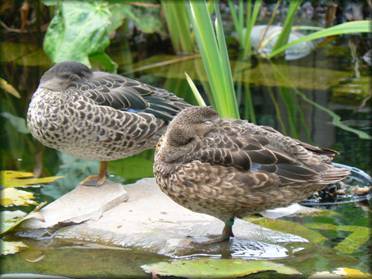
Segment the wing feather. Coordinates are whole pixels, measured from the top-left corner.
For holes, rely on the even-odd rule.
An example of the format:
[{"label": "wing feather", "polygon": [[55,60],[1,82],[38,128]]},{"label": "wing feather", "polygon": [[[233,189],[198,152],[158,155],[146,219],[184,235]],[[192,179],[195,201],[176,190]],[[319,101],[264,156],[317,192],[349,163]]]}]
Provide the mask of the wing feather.
[{"label": "wing feather", "polygon": [[163,89],[153,87],[135,80],[130,79],[122,76],[101,72],[93,72],[93,75],[85,81],[74,84],[74,86],[78,86],[80,91],[95,102],[97,105],[108,106],[119,110],[131,112],[143,112],[152,114],[161,119],[168,122],[180,111],[186,107],[191,106],[170,92]]},{"label": "wing feather", "polygon": [[[319,172],[323,170],[323,165],[308,165],[306,160],[302,161],[300,156],[298,157],[294,156],[294,147],[288,148],[284,145],[280,147],[280,141],[283,135],[273,129],[268,131],[271,134],[275,134],[278,139],[276,144],[272,144],[272,139],[269,137],[265,137],[265,133],[261,133],[250,129],[251,125],[242,125],[241,121],[226,121],[222,120],[197,144],[189,155],[188,161],[197,160],[207,163],[232,167],[241,170],[248,170],[252,172],[261,172],[274,174],[278,176],[280,180],[286,184],[298,182],[315,182],[319,181],[321,177]],[[301,144],[294,141],[298,146],[299,155],[303,149]],[[307,149],[304,152],[312,152]],[[318,156],[315,152],[314,156]]]}]

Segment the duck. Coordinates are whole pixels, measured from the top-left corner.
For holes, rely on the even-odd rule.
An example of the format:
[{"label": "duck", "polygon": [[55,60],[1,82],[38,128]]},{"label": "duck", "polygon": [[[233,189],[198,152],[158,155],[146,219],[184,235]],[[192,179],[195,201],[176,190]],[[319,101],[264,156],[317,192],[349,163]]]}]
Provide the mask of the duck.
[{"label": "duck", "polygon": [[81,184],[87,186],[99,186],[105,183],[108,165],[108,161],[116,160],[137,154],[147,149],[154,148],[172,118],[179,112],[190,105],[167,90],[155,87],[120,75],[99,71],[93,71],[82,63],[71,61],[64,61],[53,66],[42,75],[38,87],[32,96],[27,113],[27,126],[32,135],[45,146],[64,152],[80,159],[100,161],[99,173],[83,180]]},{"label": "duck", "polygon": [[183,110],[171,121],[165,133],[161,138],[156,148],[154,162],[154,174],[158,185],[162,191],[178,204],[195,212],[211,215],[223,221],[225,225],[221,234],[207,243],[213,243],[227,240],[234,236],[232,229],[235,218],[242,218],[269,209],[286,206],[301,201],[330,184],[341,180],[349,174],[349,170],[333,166],[332,161],[338,152],[332,150],[315,146],[284,135],[272,127],[256,125],[245,120],[222,119],[215,110],[210,107],[190,107]]}]

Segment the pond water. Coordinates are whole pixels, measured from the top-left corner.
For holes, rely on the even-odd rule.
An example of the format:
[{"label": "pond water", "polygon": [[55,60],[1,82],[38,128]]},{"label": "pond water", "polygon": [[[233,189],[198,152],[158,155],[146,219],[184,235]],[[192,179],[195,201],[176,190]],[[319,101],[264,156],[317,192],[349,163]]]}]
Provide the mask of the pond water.
[{"label": "pond water", "polygon": [[[361,104],[368,94],[368,68],[362,63],[360,67],[360,78],[355,78],[355,69],[347,44],[335,42],[298,61],[279,61],[272,63],[262,60],[249,63],[237,59],[232,61],[242,118],[273,127],[289,135],[320,146],[332,148],[341,152],[335,161],[372,173],[370,140],[361,138],[362,133],[372,134],[372,118],[370,106]],[[19,128],[25,118],[29,101],[41,75],[52,64],[38,45],[12,38],[1,43],[2,58],[0,65],[0,76],[18,89],[22,97],[18,99],[4,91],[1,92],[1,149],[3,170],[42,171],[42,176],[63,175],[63,179],[48,186],[32,189],[39,201],[51,201],[67,192],[84,177],[97,171],[98,163],[79,160],[42,146],[27,133]],[[273,223],[272,228],[285,231],[300,235],[311,240],[309,244],[283,244],[290,252],[287,257],[272,260],[295,268],[305,275],[324,270],[330,271],[340,267],[355,268],[364,272],[369,272],[370,248],[368,244],[370,207],[368,202],[339,205],[330,208],[327,214],[302,217],[288,217],[281,219],[282,225]],[[14,255],[1,256],[1,273],[30,273],[49,274],[76,277],[147,277],[140,265],[169,260],[168,257],[137,250],[103,246],[96,244],[71,242],[49,239],[40,240],[22,239],[29,247]],[[164,53],[151,53],[140,50],[129,52],[126,43],[114,43],[109,50],[110,55],[119,65],[118,73],[170,90],[190,102],[195,102],[183,73],[188,73],[203,93],[209,95],[201,88],[207,79],[198,57],[179,57]],[[128,184],[144,177],[152,177],[152,150],[130,158],[109,163],[110,178]],[[222,258],[239,257],[228,253],[226,249],[220,253]],[[33,207],[18,207],[29,212]]]}]

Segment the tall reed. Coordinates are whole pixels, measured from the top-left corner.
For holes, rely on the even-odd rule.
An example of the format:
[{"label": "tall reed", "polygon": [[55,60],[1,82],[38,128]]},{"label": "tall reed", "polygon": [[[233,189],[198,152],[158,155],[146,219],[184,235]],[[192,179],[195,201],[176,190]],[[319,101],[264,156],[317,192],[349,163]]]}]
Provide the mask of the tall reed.
[{"label": "tall reed", "polygon": [[216,109],[222,116],[227,117],[239,118],[239,113],[235,93],[234,86],[224,33],[219,8],[215,2],[214,3],[215,20],[213,25],[208,9],[207,3],[203,0],[196,1],[188,0],[187,4],[190,20],[191,21],[195,37],[209,82]]},{"label": "tall reed", "polygon": [[260,10],[262,2],[261,0],[254,1],[254,6],[252,12],[252,0],[248,0],[246,6],[246,13],[244,16],[244,2],[246,1],[240,0],[238,2],[238,11],[235,6],[232,0],[228,0],[228,3],[235,30],[238,36],[238,40],[240,44],[240,46],[243,51],[243,57],[245,58],[251,55],[251,32],[255,23],[257,19],[258,14]]},{"label": "tall reed", "polygon": [[273,48],[273,51],[281,47],[287,43],[290,35],[295,15],[302,1],[298,0],[292,0],[290,2],[288,10],[285,21],[284,20],[283,28]]},{"label": "tall reed", "polygon": [[354,21],[336,25],[331,27],[327,28],[321,30],[302,37],[298,39],[286,44],[272,51],[266,58],[271,58],[280,54],[290,47],[303,42],[306,42],[331,36],[348,34],[357,33],[370,33],[371,23],[369,20],[362,20],[360,21]]},{"label": "tall reed", "polygon": [[168,28],[170,37],[174,48],[177,53],[192,53],[194,50],[194,43],[190,34],[190,23],[185,6],[185,1],[162,0],[161,3],[162,9],[165,16],[166,21]]}]

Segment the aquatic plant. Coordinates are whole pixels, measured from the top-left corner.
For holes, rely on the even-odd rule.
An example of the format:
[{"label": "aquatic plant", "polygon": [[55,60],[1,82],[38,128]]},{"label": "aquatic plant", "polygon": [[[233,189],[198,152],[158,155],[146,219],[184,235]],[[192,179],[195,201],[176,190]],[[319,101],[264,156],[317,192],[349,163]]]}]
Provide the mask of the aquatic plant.
[{"label": "aquatic plant", "polygon": [[293,0],[295,1],[290,1],[286,18],[283,25],[283,28],[274,46],[273,51],[281,47],[288,42],[289,37],[291,32],[293,21],[299,6],[300,6],[301,2],[300,0]]},{"label": "aquatic plant", "polygon": [[244,18],[244,0],[238,0],[238,12],[232,0],[229,0],[228,3],[233,21],[234,28],[238,35],[238,39],[240,46],[243,51],[243,58],[248,57],[251,53],[251,33],[254,25],[257,19],[258,13],[259,13],[262,2],[261,0],[254,1],[254,6],[252,12],[252,0],[248,0],[246,6],[246,15]]},{"label": "aquatic plant", "polygon": [[89,66],[92,62],[99,65],[101,69],[112,72],[116,72],[117,64],[104,52],[110,43],[110,36],[124,21],[124,19],[129,19],[142,31],[148,33],[159,31],[161,27],[160,19],[158,15],[159,9],[149,8],[140,11],[125,3],[112,3],[104,1],[65,1],[57,3],[47,3],[53,5],[57,4],[55,15],[50,23],[46,34],[44,38],[44,50],[54,63],[70,60],[81,62]]},{"label": "aquatic plant", "polygon": [[205,1],[193,1],[189,0],[187,4],[190,20],[191,21],[195,37],[209,82],[213,99],[212,101],[216,108],[216,109],[222,116],[227,117],[239,118],[239,113],[236,99],[231,70],[222,23],[221,17],[218,6],[214,3],[215,16],[214,25],[212,24],[212,20]]},{"label": "aquatic plant", "polygon": [[194,48],[194,43],[192,37],[188,34],[190,34],[190,23],[185,6],[185,2],[183,1],[162,0],[161,4],[168,28],[170,38],[172,42],[173,47],[177,53],[189,53],[193,52]]},{"label": "aquatic plant", "polygon": [[297,44],[327,37],[331,36],[348,34],[359,33],[366,33],[370,32],[370,21],[366,20],[362,20],[360,21],[356,21],[340,24],[327,28],[321,30],[302,37],[298,39],[284,45],[280,47],[275,48],[270,54],[265,57],[272,58],[284,52],[288,48]]}]

